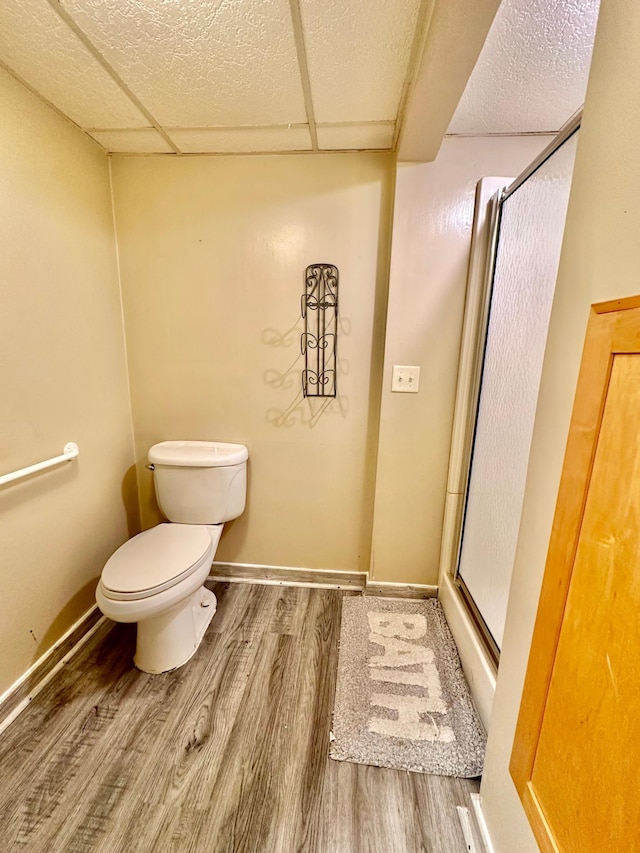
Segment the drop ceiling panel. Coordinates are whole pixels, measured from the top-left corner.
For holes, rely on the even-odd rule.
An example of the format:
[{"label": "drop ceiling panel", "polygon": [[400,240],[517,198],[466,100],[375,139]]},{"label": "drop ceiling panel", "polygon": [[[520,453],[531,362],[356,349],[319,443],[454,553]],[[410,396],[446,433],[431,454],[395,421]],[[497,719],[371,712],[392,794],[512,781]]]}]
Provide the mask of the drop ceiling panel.
[{"label": "drop ceiling panel", "polygon": [[90,135],[109,152],[118,153],[173,153],[173,150],[156,130],[148,128],[137,130],[105,131],[91,131]]},{"label": "drop ceiling panel", "polygon": [[451,134],[477,134],[555,131],[583,105],[585,95],[599,5],[598,0],[503,0],[476,65],[448,129]]},{"label": "drop ceiling panel", "polygon": [[247,153],[297,151],[311,150],[311,140],[308,127],[253,128],[214,128],[192,129],[167,129],[167,133],[183,153]]},{"label": "drop ceiling panel", "polygon": [[347,4],[342,0],[300,0],[300,5],[315,117],[317,122],[347,122],[395,120],[397,114],[417,22],[420,0],[353,0]]},{"label": "drop ceiling panel", "polygon": [[219,125],[281,124],[306,122],[306,116],[294,35],[288,0],[225,0],[216,3],[185,0],[152,3],[129,0],[108,3],[103,0],[62,0],[63,6],[143,104],[162,125],[188,127]]},{"label": "drop ceiling panel", "polygon": [[136,107],[48,4],[45,0],[0,0],[0,60],[38,92],[77,124],[84,127],[130,127],[148,124]]},{"label": "drop ceiling panel", "polygon": [[378,150],[391,149],[394,135],[394,122],[384,124],[357,124],[334,126],[317,126],[318,147],[322,150],[374,149]]}]

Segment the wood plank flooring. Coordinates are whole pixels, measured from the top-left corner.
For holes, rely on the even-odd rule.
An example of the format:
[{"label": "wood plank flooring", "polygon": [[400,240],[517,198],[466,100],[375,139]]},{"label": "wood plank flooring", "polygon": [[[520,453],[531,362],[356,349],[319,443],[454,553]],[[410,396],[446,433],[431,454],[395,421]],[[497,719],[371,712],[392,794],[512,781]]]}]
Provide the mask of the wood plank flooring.
[{"label": "wood plank flooring", "polygon": [[175,672],[152,676],[132,668],[135,626],[106,624],[0,737],[0,850],[57,853],[137,851],[215,853],[453,853],[466,850],[455,807],[468,804],[468,793],[478,790],[478,783],[331,761],[328,753],[337,661],[342,592],[333,590],[222,583],[213,585],[219,608],[194,659]]}]

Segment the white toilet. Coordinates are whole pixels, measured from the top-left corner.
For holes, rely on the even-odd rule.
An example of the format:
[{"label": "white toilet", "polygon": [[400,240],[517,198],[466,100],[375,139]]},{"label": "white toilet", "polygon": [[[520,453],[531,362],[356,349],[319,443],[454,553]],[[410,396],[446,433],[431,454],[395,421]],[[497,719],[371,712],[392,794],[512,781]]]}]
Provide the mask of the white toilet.
[{"label": "white toilet", "polygon": [[138,622],[134,665],[141,670],[155,674],[172,670],[186,663],[196,651],[216,609],[216,596],[204,587],[225,521],[238,517],[245,508],[247,448],[238,444],[197,441],[167,441],[155,445],[149,450],[148,459],[154,472],[155,491],[160,509],[169,521],[137,535],[122,545],[105,564],[96,593],[96,601],[103,614],[116,622]]}]

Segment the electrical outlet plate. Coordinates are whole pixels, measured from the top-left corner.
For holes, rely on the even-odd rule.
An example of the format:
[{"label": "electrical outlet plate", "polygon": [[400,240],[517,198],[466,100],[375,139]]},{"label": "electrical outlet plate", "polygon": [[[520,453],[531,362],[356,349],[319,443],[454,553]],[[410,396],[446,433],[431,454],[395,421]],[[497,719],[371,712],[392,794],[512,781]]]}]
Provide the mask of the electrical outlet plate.
[{"label": "electrical outlet plate", "polygon": [[413,366],[393,365],[391,392],[417,393],[419,389],[420,366]]}]

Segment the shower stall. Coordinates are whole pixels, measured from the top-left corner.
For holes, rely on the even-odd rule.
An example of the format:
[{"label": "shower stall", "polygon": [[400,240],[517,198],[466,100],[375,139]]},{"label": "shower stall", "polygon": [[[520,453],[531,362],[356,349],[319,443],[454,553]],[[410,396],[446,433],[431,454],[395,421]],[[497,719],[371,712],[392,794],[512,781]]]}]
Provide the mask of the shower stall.
[{"label": "shower stall", "polygon": [[441,584],[445,609],[458,611],[450,621],[455,634],[463,630],[475,633],[474,641],[456,636],[462,651],[472,648],[484,657],[485,675],[495,675],[503,640],[511,575],[515,556],[545,345],[558,268],[580,122],[578,115],[519,177],[510,183],[507,179],[483,179],[477,191],[474,231],[449,474],[441,564]]}]

